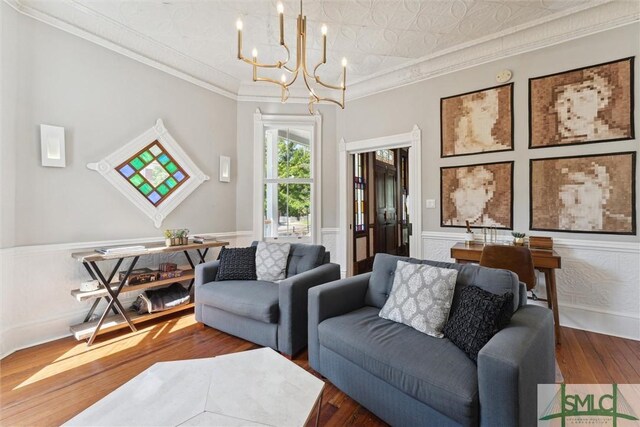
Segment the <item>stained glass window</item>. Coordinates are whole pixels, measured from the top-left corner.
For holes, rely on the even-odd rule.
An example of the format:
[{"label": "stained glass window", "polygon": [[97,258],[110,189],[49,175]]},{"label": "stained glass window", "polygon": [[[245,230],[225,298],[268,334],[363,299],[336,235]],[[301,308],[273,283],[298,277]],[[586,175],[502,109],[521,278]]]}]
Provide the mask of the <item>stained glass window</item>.
[{"label": "stained glass window", "polygon": [[141,193],[152,205],[157,206],[169,197],[171,193],[178,188],[189,179],[189,176],[184,170],[168,153],[160,143],[156,140],[145,147],[129,159],[116,168],[120,175]]},{"label": "stained glass window", "polygon": [[365,231],[365,202],[366,180],[366,167],[365,154],[355,154],[354,157],[354,224],[355,232],[357,233]]},{"label": "stained glass window", "polygon": [[375,154],[377,160],[387,164],[394,165],[395,163],[395,158],[393,150],[385,149],[381,150],[377,150]]}]

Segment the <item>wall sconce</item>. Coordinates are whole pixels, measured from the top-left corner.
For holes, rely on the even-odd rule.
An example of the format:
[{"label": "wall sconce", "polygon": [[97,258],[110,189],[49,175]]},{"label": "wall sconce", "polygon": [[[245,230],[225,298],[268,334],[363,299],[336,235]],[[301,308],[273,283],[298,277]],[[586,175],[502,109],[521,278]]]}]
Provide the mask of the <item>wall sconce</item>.
[{"label": "wall sconce", "polygon": [[219,181],[222,182],[230,182],[230,178],[231,172],[230,174],[231,161],[230,157],[226,156],[220,156],[219,168]]},{"label": "wall sconce", "polygon": [[42,166],[51,167],[65,167],[66,165],[64,128],[62,127],[40,124],[41,140],[41,158]]}]

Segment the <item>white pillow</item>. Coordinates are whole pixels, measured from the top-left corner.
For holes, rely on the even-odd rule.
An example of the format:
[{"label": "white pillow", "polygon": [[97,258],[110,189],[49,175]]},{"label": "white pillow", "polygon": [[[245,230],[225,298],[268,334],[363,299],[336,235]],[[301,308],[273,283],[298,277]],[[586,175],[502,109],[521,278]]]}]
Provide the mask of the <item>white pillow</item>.
[{"label": "white pillow", "polygon": [[270,281],[277,281],[286,279],[286,272],[287,262],[290,250],[290,243],[275,243],[259,242],[256,251],[256,268],[257,280]]},{"label": "white pillow", "polygon": [[379,315],[382,318],[405,324],[421,332],[437,338],[443,338],[442,331],[449,315],[453,298],[458,271],[454,269],[447,269],[435,267],[424,264],[418,264],[398,261],[390,294]]}]

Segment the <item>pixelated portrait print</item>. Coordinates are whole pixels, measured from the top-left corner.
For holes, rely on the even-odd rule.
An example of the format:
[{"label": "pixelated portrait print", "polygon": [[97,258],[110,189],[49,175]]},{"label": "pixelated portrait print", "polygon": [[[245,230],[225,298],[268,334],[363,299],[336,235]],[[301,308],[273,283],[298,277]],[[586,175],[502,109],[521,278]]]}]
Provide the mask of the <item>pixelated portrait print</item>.
[{"label": "pixelated portrait print", "polygon": [[513,113],[512,92],[513,84],[505,85],[441,99],[441,156],[445,157],[479,153],[512,150],[513,146]]},{"label": "pixelated portrait print", "polygon": [[633,75],[634,57],[622,60],[542,77],[529,79],[529,116],[530,148],[538,148],[551,146],[634,139],[633,112]]},{"label": "pixelated portrait print", "polygon": [[503,229],[512,229],[513,201],[513,162],[504,162],[466,166],[441,168],[441,227],[464,227],[467,221],[474,227],[495,227]]},{"label": "pixelated portrait print", "polygon": [[532,230],[566,231],[616,234],[635,234],[635,156],[635,152],[613,154],[541,159],[532,159],[530,166],[530,203],[531,209],[530,218]]}]

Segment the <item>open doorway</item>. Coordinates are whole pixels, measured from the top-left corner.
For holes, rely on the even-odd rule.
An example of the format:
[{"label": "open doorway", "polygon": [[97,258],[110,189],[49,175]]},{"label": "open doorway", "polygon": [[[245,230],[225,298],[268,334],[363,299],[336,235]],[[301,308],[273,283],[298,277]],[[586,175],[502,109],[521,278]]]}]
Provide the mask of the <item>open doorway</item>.
[{"label": "open doorway", "polygon": [[411,226],[407,203],[409,192],[409,148],[398,148],[396,149],[383,149],[351,155],[353,166],[353,251],[351,270],[354,275],[371,271],[375,254],[380,253],[408,256],[410,252],[410,242]]},{"label": "open doorway", "polygon": [[[337,249],[337,258],[341,266],[341,275],[350,276],[366,270],[370,267],[376,252],[376,231],[381,236],[378,240],[379,245],[391,245],[391,251],[385,246],[385,251],[420,258],[422,250],[420,233],[422,221],[420,206],[421,192],[421,130],[415,125],[410,132],[348,142],[342,139],[339,145],[338,164],[339,168],[339,232]],[[356,171],[356,157],[360,162],[357,166],[363,168],[358,176],[375,187],[375,165],[388,163],[389,167],[383,167],[384,173],[379,169],[378,186],[385,188],[383,197],[376,198],[365,191],[363,184],[358,189]],[[389,160],[375,159],[377,152],[379,157],[394,153],[394,168]],[[356,245],[361,248],[360,256],[356,258]],[[381,217],[380,224],[385,226],[377,227],[377,216]],[[355,266],[356,260],[363,261],[362,266]],[[356,234],[366,239],[356,241]],[[388,238],[382,239],[383,231]],[[360,208],[360,216],[355,214]],[[366,216],[363,207],[367,207]],[[359,191],[360,198],[355,197]]]}]

